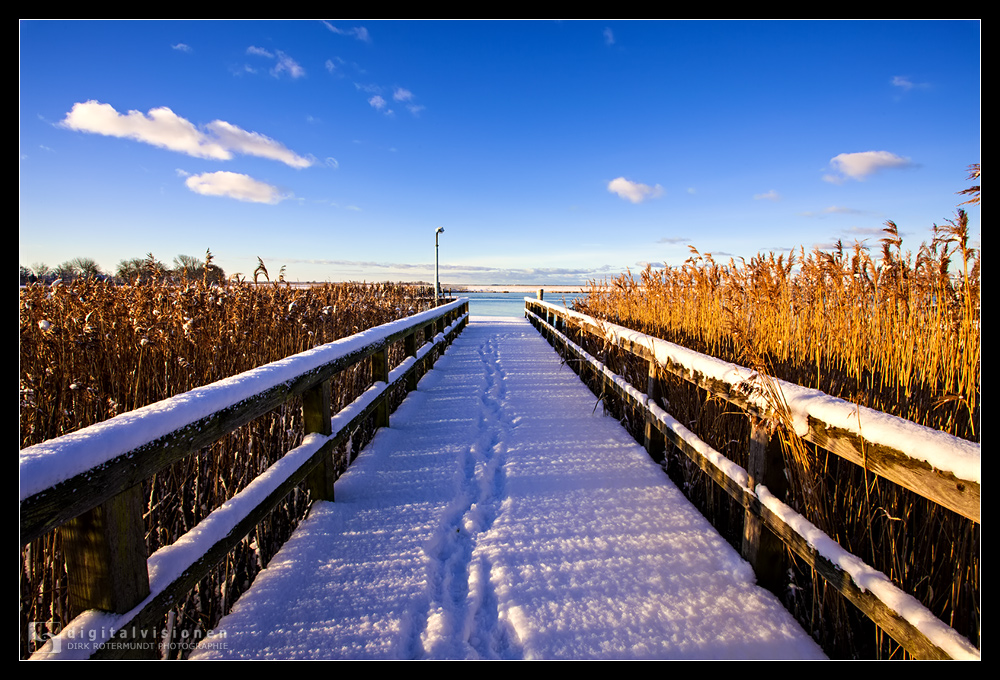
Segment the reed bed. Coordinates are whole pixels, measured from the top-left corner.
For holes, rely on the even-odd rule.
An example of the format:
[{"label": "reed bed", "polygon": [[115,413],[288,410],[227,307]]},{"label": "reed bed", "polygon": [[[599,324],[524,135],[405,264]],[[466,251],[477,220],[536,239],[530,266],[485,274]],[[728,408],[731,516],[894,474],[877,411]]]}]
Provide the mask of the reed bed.
[{"label": "reed bed", "polygon": [[[30,285],[20,292],[20,447],[26,447],[163,399],[433,306],[430,288],[390,284],[329,284],[310,288],[244,283],[217,285],[205,278],[167,283],[148,276],[129,286],[82,278],[68,284]],[[157,475],[144,484],[148,553],[173,542],[302,440],[301,404],[290,403]],[[294,529],[309,503],[308,492],[300,487],[281,505],[166,618],[163,625],[172,640],[192,640],[215,625]],[[34,651],[25,634],[28,621],[67,622],[71,617],[66,588],[66,571],[57,530],[21,550],[21,657]],[[361,365],[340,375],[333,388],[333,409],[348,404],[367,385],[369,367]],[[356,452],[371,432],[357,432],[351,446]],[[352,451],[345,447],[338,462],[345,469]],[[165,655],[178,655],[178,649],[165,649]]]},{"label": "reed bed", "polygon": [[[977,442],[980,437],[980,372],[981,255],[968,244],[968,215],[959,209],[955,220],[934,228],[934,241],[904,255],[896,224],[886,223],[879,258],[858,243],[851,249],[773,254],[722,264],[696,250],[682,266],[626,274],[609,281],[591,283],[588,297],[577,302],[576,309],[599,319],[625,326],[758,371]],[[882,571],[978,646],[980,630],[980,526],[831,454],[803,442],[787,431],[783,436],[790,504],[849,550]],[[899,657],[899,649],[790,554],[788,587],[780,596],[829,653],[841,657]],[[749,433],[746,416],[679,381],[666,376],[664,401],[671,413],[714,447],[744,466]],[[742,530],[742,513],[693,466],[674,459],[668,470],[737,547]],[[643,390],[646,372],[618,357],[619,366]]]}]

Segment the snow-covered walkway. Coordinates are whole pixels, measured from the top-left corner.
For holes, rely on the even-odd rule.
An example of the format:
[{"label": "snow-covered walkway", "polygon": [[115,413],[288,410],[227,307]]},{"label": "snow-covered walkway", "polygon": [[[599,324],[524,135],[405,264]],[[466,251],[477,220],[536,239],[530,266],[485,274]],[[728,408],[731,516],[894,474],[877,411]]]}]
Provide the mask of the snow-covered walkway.
[{"label": "snow-covered walkway", "polygon": [[694,659],[822,658],[822,652],[770,593],[756,587],[751,567],[721,538],[614,419],[603,417],[594,397],[525,319],[474,319],[337,484],[335,503],[320,503],[193,658],[350,659]]}]

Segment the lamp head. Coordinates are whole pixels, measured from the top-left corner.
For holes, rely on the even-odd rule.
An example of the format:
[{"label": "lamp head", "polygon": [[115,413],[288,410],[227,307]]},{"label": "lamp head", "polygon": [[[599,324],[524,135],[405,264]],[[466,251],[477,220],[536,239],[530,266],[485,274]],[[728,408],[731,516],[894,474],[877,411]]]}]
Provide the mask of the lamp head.
[{"label": "lamp head", "polygon": [[443,232],[445,228],[441,227],[437,227],[435,231],[435,234],[438,234]]}]

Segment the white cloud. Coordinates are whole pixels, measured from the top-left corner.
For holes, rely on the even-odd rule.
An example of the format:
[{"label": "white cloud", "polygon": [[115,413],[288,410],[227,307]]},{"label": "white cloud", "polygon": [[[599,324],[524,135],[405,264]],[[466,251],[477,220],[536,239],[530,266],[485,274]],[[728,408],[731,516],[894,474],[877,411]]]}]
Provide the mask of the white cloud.
[{"label": "white cloud", "polygon": [[179,44],[172,45],[172,49],[183,52],[188,53],[192,53],[194,49],[186,44],[182,43],[177,43]]},{"label": "white cloud", "polygon": [[401,102],[408,101],[412,100],[414,96],[412,92],[403,88],[397,87],[394,91],[393,96],[393,100]]},{"label": "white cloud", "polygon": [[60,125],[73,130],[131,139],[201,158],[227,160],[232,157],[232,153],[214,140],[208,138],[191,123],[173,113],[171,109],[164,107],[150,109],[148,116],[134,110],[122,115],[110,105],[91,100],[85,103],[76,103]]},{"label": "white cloud", "polygon": [[281,51],[277,51],[278,64],[272,69],[271,73],[276,77],[282,73],[287,72],[293,79],[305,76],[305,70],[289,56]]},{"label": "white cloud", "polygon": [[392,109],[386,108],[388,102],[380,95],[375,95],[369,99],[368,102],[372,107],[380,111],[384,111],[385,115],[390,115],[393,113]]},{"label": "white cloud", "polygon": [[830,160],[830,165],[839,175],[825,175],[824,180],[840,184],[848,178],[862,181],[871,174],[886,168],[902,168],[911,167],[915,165],[909,158],[902,157],[887,151],[869,151],[853,153],[841,153]]},{"label": "white cloud", "polygon": [[637,204],[651,198],[657,198],[663,195],[664,191],[661,185],[651,186],[640,183],[630,181],[623,177],[620,177],[610,181],[607,187],[608,191],[617,194],[619,197]]},{"label": "white cloud", "polygon": [[208,196],[219,196],[233,198],[239,201],[275,204],[292,196],[281,193],[276,187],[254,179],[244,174],[222,171],[191,176],[184,182],[188,188],[196,193]]},{"label": "white cloud", "polygon": [[762,194],[757,194],[753,196],[754,200],[765,200],[776,201],[780,200],[780,196],[774,189]]},{"label": "white cloud", "polygon": [[341,29],[326,21],[323,21],[324,25],[332,32],[339,35],[352,36],[364,42],[371,42],[371,37],[366,27],[357,27],[350,29]]},{"label": "white cloud", "polygon": [[906,76],[894,76],[891,81],[892,85],[900,88],[905,91],[908,91],[912,89],[922,89],[930,86],[926,83],[916,83]]},{"label": "white cloud", "polygon": [[279,161],[296,168],[304,168],[312,165],[312,160],[299,156],[274,140],[255,132],[249,132],[224,121],[216,120],[206,126],[209,131],[215,136],[219,143],[236,152]]},{"label": "white cloud", "polygon": [[606,45],[611,46],[615,44],[615,39],[612,30],[609,28],[605,28],[603,32],[604,37]]},{"label": "white cloud", "polygon": [[[278,50],[273,53],[267,49],[254,46],[247,47],[247,54],[277,60],[277,64],[270,71],[271,75],[275,77],[280,77],[284,72],[294,79],[306,76],[304,68],[284,52]],[[257,72],[247,65],[246,69],[251,72]]]},{"label": "white cloud", "polygon": [[75,104],[60,125],[73,130],[130,139],[200,158],[231,160],[234,152],[277,160],[295,168],[309,167],[314,161],[295,154],[277,141],[254,132],[249,132],[224,121],[216,120],[205,126],[209,134],[204,133],[189,121],[176,115],[172,110],[166,107],[151,109],[147,115],[135,110],[120,115],[111,105],[92,101]]}]

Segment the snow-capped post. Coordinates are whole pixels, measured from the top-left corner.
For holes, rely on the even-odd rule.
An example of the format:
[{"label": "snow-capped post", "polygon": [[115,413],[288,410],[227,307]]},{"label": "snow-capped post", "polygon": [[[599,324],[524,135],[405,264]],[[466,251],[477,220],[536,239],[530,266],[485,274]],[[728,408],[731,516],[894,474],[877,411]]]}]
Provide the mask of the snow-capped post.
[{"label": "snow-capped post", "polygon": [[[326,380],[302,394],[304,434],[316,433],[328,436],[332,434],[331,415],[331,404],[332,394],[330,381]],[[331,449],[325,456],[322,462],[310,472],[307,481],[311,499],[334,501],[334,486],[337,476],[337,466]]]},{"label": "snow-capped post", "polygon": [[[750,563],[756,573],[759,584],[777,594],[781,594],[788,581],[785,572],[785,548],[781,539],[765,526],[759,514],[748,509],[745,514],[742,550],[743,557]],[[760,483],[764,485],[772,496],[784,501],[788,485],[784,470],[784,462],[779,437],[773,424],[756,416],[751,416],[751,430],[747,469],[749,488],[754,491]]]}]

